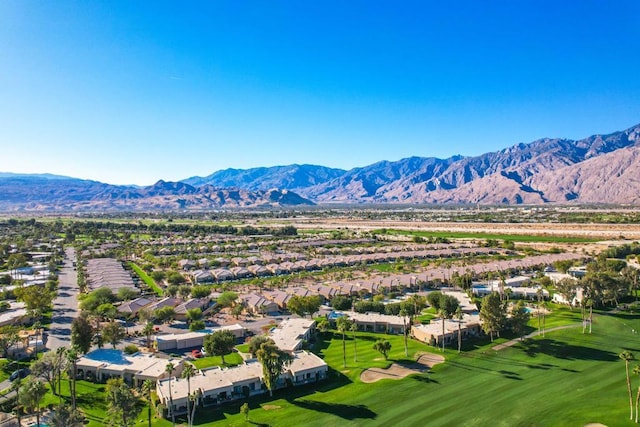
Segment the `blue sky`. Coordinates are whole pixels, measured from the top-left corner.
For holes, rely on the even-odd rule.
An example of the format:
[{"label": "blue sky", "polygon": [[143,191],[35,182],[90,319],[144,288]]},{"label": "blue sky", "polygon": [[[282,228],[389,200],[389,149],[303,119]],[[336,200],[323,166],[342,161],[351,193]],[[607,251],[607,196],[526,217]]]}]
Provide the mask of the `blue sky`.
[{"label": "blue sky", "polygon": [[151,184],[159,179],[174,180],[207,175],[219,169],[307,163],[347,169],[412,156],[475,155],[543,137],[578,138],[625,129],[640,122],[640,1],[463,1],[439,2],[341,1],[303,2],[295,1],[215,2],[2,0],[0,12],[0,171],[32,173],[48,172],[118,184]]}]

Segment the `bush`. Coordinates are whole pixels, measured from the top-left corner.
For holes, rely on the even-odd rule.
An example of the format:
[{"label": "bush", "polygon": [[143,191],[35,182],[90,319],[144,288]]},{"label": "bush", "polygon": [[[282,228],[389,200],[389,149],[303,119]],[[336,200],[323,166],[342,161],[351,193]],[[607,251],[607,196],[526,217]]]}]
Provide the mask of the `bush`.
[{"label": "bush", "polygon": [[124,351],[125,353],[130,355],[131,354],[137,353],[139,350],[139,349],[136,345],[132,344],[129,344],[124,347]]}]

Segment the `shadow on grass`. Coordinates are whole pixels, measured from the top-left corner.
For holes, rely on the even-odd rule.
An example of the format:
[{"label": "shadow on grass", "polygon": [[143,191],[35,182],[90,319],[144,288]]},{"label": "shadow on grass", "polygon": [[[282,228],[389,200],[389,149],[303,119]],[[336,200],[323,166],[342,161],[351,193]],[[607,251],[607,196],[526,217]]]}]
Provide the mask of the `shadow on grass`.
[{"label": "shadow on grass", "polygon": [[429,383],[440,384],[438,380],[433,379],[428,376],[424,375],[413,375],[409,377],[413,379],[416,381],[425,383]]},{"label": "shadow on grass", "polygon": [[590,347],[573,345],[563,342],[550,339],[538,339],[525,342],[521,345],[527,355],[533,357],[539,354],[546,354],[560,359],[569,360],[584,360],[607,361],[614,361],[618,359],[618,355],[612,352],[600,349]]},{"label": "shadow on grass", "polygon": [[296,400],[290,401],[290,403],[301,408],[309,410],[331,414],[347,420],[364,419],[375,419],[377,414],[364,405],[349,405],[337,403],[328,403],[309,400]]}]

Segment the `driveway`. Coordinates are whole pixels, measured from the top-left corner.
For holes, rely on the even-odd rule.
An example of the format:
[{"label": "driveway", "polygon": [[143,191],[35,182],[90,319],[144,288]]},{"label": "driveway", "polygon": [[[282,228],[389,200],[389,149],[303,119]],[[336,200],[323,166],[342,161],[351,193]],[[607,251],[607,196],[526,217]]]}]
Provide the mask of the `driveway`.
[{"label": "driveway", "polygon": [[73,319],[79,315],[78,302],[77,297],[79,290],[77,283],[77,273],[72,265],[76,257],[74,248],[67,248],[65,252],[64,264],[61,268],[59,275],[59,283],[57,296],[53,303],[53,310],[52,323],[50,324],[46,342],[46,347],[53,351],[60,347],[70,347],[71,343],[71,324]]}]

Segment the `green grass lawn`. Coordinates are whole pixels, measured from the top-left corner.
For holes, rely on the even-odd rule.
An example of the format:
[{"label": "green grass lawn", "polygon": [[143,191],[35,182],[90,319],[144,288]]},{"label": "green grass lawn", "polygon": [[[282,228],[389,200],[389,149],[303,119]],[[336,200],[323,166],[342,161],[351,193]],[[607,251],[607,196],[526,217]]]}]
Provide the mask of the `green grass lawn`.
[{"label": "green grass lawn", "polygon": [[[198,409],[195,426],[345,426],[395,425],[410,426],[581,426],[591,422],[599,422],[611,426],[633,425],[628,420],[628,403],[624,364],[617,355],[625,348],[640,356],[640,341],[635,331],[640,330],[640,314],[601,312],[594,314],[593,334],[583,334],[580,327],[554,331],[497,352],[491,349],[496,343],[506,341],[508,336],[491,343],[486,339],[465,343],[462,354],[449,347],[445,352],[446,362],[433,368],[432,373],[418,374],[399,380],[383,380],[370,384],[361,383],[359,375],[368,367],[386,367],[393,361],[405,361],[402,336],[357,333],[357,362],[354,358],[354,343],[350,332],[346,337],[346,367],[343,366],[342,339],[340,334],[328,332],[316,344],[314,349],[330,366],[329,379],[318,384],[275,391],[273,399],[267,394],[250,399],[250,414],[248,423],[238,411],[242,401],[214,408]],[[104,399],[104,385],[78,381],[79,405],[87,415],[90,427],[104,425],[106,406]],[[547,328],[580,322],[580,311],[556,307],[547,319]],[[392,345],[389,362],[372,347],[378,338],[388,339]],[[409,360],[422,351],[441,352],[424,344],[409,339]],[[146,406],[142,405],[136,426],[146,425]],[[153,418],[153,426],[170,427],[171,421]],[[59,398],[49,394],[44,405],[56,405]],[[68,387],[66,379],[63,383],[63,396],[68,401]],[[632,377],[634,391],[640,384],[640,378]],[[537,320],[532,318],[529,329],[534,330]],[[228,363],[238,354],[226,356]]]},{"label": "green grass lawn", "polygon": [[[585,243],[598,241],[598,239],[570,236],[525,235],[515,234],[476,233],[466,232],[427,231],[417,231],[405,230],[387,229],[385,234],[400,235],[417,236],[425,238],[436,238],[481,239],[485,239],[500,240],[518,242],[537,242],[560,243]],[[378,233],[382,234],[380,230],[374,230],[374,233]]]},{"label": "green grass lawn", "polygon": [[141,269],[138,265],[132,262],[127,263],[136,273],[140,278],[142,280],[159,296],[163,296],[163,292],[160,288],[151,277],[147,275],[145,271]]},{"label": "green grass lawn", "polygon": [[[468,344],[469,350],[459,354],[450,348],[445,352],[446,362],[435,367],[430,374],[415,375],[398,381],[384,380],[371,384],[364,384],[358,379],[362,370],[370,366],[385,366],[389,364],[371,347],[379,335],[358,333],[358,362],[353,361],[353,342],[347,338],[347,368],[342,367],[342,340],[337,334],[319,343],[318,350],[332,368],[331,379],[315,387],[277,391],[273,400],[265,396],[251,400],[250,424],[239,413],[240,402],[207,412],[201,411],[197,426],[246,426],[257,424],[284,426],[403,425],[531,426],[580,426],[590,422],[600,422],[609,426],[630,425],[624,365],[617,355],[626,348],[640,356],[640,342],[631,329],[640,329],[640,316],[629,314],[597,314],[594,319],[593,334],[582,334],[580,327],[552,332],[499,352],[493,351],[486,340]],[[557,309],[547,321],[547,328],[579,317],[579,311]],[[402,337],[386,336],[392,343],[391,359],[404,359]],[[409,347],[411,356],[418,351],[438,351],[411,340]],[[635,391],[640,382],[636,376],[633,385]]]},{"label": "green grass lawn", "polygon": [[[222,358],[219,356],[207,356],[197,359],[193,360],[192,363],[195,367],[199,369],[203,369],[216,366],[223,366],[222,362]],[[225,362],[224,366],[234,366],[242,363],[243,361],[242,357],[237,353],[235,352],[224,356]]]}]

